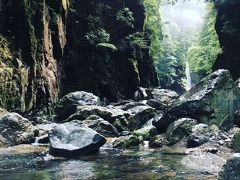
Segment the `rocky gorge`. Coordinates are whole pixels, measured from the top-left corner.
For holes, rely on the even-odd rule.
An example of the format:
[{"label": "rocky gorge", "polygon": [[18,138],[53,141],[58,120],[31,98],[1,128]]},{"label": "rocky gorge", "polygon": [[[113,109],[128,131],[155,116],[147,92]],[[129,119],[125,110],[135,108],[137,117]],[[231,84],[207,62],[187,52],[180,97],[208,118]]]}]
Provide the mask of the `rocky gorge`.
[{"label": "rocky gorge", "polygon": [[[175,62],[183,60],[174,54],[180,42],[168,41],[168,49],[164,49],[163,38],[170,36],[164,32],[163,27],[170,22],[164,22],[160,17],[160,2],[155,0],[87,0],[0,0],[0,179],[8,180],[19,179],[156,179],[205,179],[238,180],[240,176],[240,100],[239,47],[240,17],[238,0],[214,0],[210,18],[216,12],[215,26],[201,38],[211,42],[209,36],[214,30],[221,49],[215,60],[208,57],[208,49],[200,49],[199,53],[213,63],[207,75],[187,91],[183,88],[184,68]],[[166,65],[160,64],[160,73],[157,69],[157,61],[164,57]],[[208,64],[204,61],[199,62],[205,73]],[[175,5],[178,1],[167,0],[168,4]],[[171,60],[174,62],[169,71],[167,64]],[[188,50],[180,48],[180,51],[185,51],[184,58]],[[208,18],[206,24],[212,24]],[[165,90],[161,87],[172,87]],[[188,73],[189,78],[194,74]],[[179,29],[174,28],[174,33]],[[161,75],[167,79],[162,79]]]},{"label": "rocky gorge", "polygon": [[[89,157],[99,153],[107,149],[113,151],[137,149],[141,147],[160,152],[173,153],[179,153],[182,155],[180,163],[187,169],[200,172],[202,177],[213,177],[221,179],[228,179],[228,173],[233,174],[229,177],[239,177],[236,163],[238,163],[238,155],[233,153],[239,153],[240,131],[237,121],[238,117],[236,113],[240,105],[239,97],[240,90],[235,84],[228,70],[218,70],[201,81],[188,92],[179,97],[176,93],[170,90],[162,89],[153,89],[139,88],[135,94],[140,94],[136,100],[126,100],[106,105],[103,104],[99,97],[91,93],[80,91],[70,93],[63,97],[57,104],[55,108],[55,114],[50,117],[42,116],[30,121],[18,114],[1,109],[1,116],[0,120],[1,134],[0,139],[2,150],[23,154],[31,154],[31,151],[43,153],[42,161],[48,162],[60,157],[69,158]],[[181,177],[180,172],[174,172],[168,176]],[[158,179],[161,173],[156,173],[151,179]],[[20,144],[31,144],[24,146]]]}]

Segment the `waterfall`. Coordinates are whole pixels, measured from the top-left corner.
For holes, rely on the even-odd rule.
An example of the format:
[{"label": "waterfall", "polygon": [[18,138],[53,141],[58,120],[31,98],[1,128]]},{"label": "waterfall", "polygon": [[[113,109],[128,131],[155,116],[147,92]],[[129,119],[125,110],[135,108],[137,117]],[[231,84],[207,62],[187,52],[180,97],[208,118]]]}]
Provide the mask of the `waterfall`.
[{"label": "waterfall", "polygon": [[187,91],[191,89],[192,86],[191,75],[189,64],[188,60],[186,60],[186,79],[187,77],[186,82],[186,89]]}]

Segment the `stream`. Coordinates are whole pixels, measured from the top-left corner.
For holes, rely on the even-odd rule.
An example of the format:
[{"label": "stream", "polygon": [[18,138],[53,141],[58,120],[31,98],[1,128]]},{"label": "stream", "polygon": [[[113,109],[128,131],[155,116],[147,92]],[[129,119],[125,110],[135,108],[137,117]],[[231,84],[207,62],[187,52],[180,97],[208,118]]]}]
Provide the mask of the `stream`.
[{"label": "stream", "polygon": [[1,154],[0,157],[0,179],[9,180],[21,179],[22,180],[32,179],[37,180],[62,179],[73,180],[79,179],[83,180],[88,179],[138,179],[136,180],[143,179],[145,180],[150,179],[198,179],[215,179],[217,178],[213,175],[188,169],[182,165],[181,160],[187,155],[180,149],[172,148],[163,150],[155,149],[150,149],[141,145],[140,147],[126,150],[108,148],[106,147],[101,148],[100,152],[94,155],[81,157],[76,159],[67,159],[53,158],[45,152],[15,153],[6,153],[4,148],[0,149]]}]

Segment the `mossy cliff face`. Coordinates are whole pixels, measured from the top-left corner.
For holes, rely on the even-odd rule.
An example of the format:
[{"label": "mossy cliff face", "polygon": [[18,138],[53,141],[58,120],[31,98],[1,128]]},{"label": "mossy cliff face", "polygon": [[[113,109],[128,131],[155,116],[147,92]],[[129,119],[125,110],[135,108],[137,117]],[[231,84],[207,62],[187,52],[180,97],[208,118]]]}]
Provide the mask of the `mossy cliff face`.
[{"label": "mossy cliff face", "polygon": [[221,68],[228,69],[231,73],[233,75],[234,79],[236,79],[240,77],[240,73],[239,69],[240,65],[240,10],[239,12],[240,6],[240,1],[238,0],[216,0],[215,2],[217,9],[217,13],[216,26],[215,26],[217,33],[219,37],[220,44],[223,52],[219,54],[217,59],[213,67],[214,70],[221,69]]},{"label": "mossy cliff face", "polygon": [[71,4],[68,18],[67,35],[68,42],[67,46],[66,73],[66,92],[73,91],[80,89],[93,92],[93,93],[102,97],[106,97],[111,100],[116,100],[124,97],[131,98],[137,86],[146,86],[144,87],[155,86],[158,84],[153,64],[149,56],[149,42],[150,44],[149,34],[143,31],[145,15],[144,14],[144,6],[142,2],[138,0],[110,1],[108,0],[91,0],[87,1],[74,0]]},{"label": "mossy cliff face", "polygon": [[142,1],[138,0],[111,1],[107,0],[91,0],[87,1],[77,0],[19,0],[15,1],[11,0],[0,0],[0,106],[20,112],[25,112],[39,109],[49,111],[59,97],[69,92],[79,90],[89,91],[113,101],[122,98],[132,98],[137,86],[142,86],[149,87],[158,85],[158,81],[152,61],[149,55],[150,33],[144,32],[145,9]]},{"label": "mossy cliff face", "polygon": [[52,106],[57,99],[60,91],[59,87],[60,81],[58,74],[61,70],[61,62],[64,56],[64,49],[66,42],[65,28],[68,2],[64,1],[61,3],[58,1],[47,1],[43,0],[35,1],[25,0],[11,1],[5,1],[1,0],[0,23],[1,28],[0,35],[1,39],[0,44],[0,61],[1,65],[0,72],[0,80],[1,84],[0,89],[0,105],[8,109],[13,109],[20,112],[26,112],[32,110],[42,109],[47,110]]}]

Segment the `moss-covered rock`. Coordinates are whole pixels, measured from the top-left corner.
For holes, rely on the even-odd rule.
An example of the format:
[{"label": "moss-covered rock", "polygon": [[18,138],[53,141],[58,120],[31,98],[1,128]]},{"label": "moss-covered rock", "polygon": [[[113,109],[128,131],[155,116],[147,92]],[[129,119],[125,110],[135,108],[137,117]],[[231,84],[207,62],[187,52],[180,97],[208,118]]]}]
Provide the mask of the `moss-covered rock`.
[{"label": "moss-covered rock", "polygon": [[165,135],[166,135],[167,144],[169,145],[173,145],[180,141],[181,140],[188,137],[192,132],[192,128],[197,124],[197,120],[188,118],[183,118],[176,121],[169,125],[169,127],[168,127]]},{"label": "moss-covered rock", "polygon": [[240,153],[240,130],[238,130],[234,135],[232,139],[232,147],[234,151],[234,152],[239,153]]},{"label": "moss-covered rock", "polygon": [[158,129],[160,132],[164,132],[168,126],[170,124],[178,119],[187,117],[195,119],[202,123],[210,125],[214,124],[223,129],[229,129],[233,127],[234,121],[234,115],[235,111],[239,109],[240,103],[240,90],[235,84],[228,70],[218,70],[210,75],[203,79],[197,84],[188,92],[182,95],[164,115],[161,119],[156,119],[153,123]]},{"label": "moss-covered rock", "polygon": [[222,171],[219,173],[218,180],[238,180],[240,177],[240,173],[239,169],[240,165],[240,154],[239,153],[233,154],[231,158],[230,157],[222,168]]},{"label": "moss-covered rock", "polygon": [[146,141],[152,139],[155,135],[159,134],[158,133],[157,129],[153,126],[147,126],[149,127],[144,127],[140,129],[138,129],[134,131],[133,130],[133,135],[140,137],[142,137],[144,141],[145,140]]},{"label": "moss-covered rock", "polygon": [[139,137],[132,135],[128,136],[124,136],[117,139],[113,142],[113,147],[117,147],[126,148],[134,147],[139,145],[144,142],[143,141],[142,137]]},{"label": "moss-covered rock", "polygon": [[167,144],[166,141],[165,137],[162,135],[158,135],[154,137],[149,141],[149,147],[154,148],[159,148],[166,144]]}]

